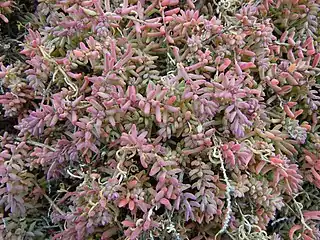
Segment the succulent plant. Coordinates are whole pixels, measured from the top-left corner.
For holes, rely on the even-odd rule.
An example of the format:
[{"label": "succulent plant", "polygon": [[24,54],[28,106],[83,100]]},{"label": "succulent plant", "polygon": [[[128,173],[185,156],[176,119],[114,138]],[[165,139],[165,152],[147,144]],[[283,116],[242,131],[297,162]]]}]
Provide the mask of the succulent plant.
[{"label": "succulent plant", "polygon": [[[320,2],[315,0],[280,0],[246,1],[243,7],[239,1],[145,0],[104,1],[51,0],[38,2],[37,9],[21,47],[26,62],[0,63],[0,82],[3,90],[0,96],[1,114],[16,119],[15,132],[1,132],[0,163],[0,239],[194,239],[319,239],[320,213],[318,205],[320,182],[319,94],[320,68],[318,13]],[[12,1],[0,2],[0,18],[6,21],[2,8],[7,11]]]}]

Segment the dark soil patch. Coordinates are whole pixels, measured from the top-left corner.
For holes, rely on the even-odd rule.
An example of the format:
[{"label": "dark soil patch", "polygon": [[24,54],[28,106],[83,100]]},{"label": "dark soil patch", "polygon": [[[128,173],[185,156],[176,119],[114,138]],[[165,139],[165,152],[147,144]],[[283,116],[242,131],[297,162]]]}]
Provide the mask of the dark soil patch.
[{"label": "dark soil patch", "polygon": [[0,135],[3,135],[5,131],[6,132],[13,134],[17,133],[18,131],[13,127],[18,124],[17,119],[15,118],[3,117],[3,115],[0,115]]}]

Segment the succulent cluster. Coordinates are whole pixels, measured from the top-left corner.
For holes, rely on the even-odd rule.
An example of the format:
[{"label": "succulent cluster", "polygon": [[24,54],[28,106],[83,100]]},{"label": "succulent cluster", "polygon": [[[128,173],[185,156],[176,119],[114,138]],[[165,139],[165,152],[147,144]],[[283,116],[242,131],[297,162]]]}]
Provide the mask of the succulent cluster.
[{"label": "succulent cluster", "polygon": [[[90,0],[38,0],[37,10],[28,26],[21,52],[26,58],[26,62],[16,61],[9,65],[0,63],[1,94],[0,99],[1,113],[15,126],[0,132],[0,239],[58,239],[62,240],[109,239],[188,239],[192,240],[241,239],[320,239],[320,209],[318,204],[320,197],[320,85],[319,0],[275,0],[247,1],[137,0],[112,1]],[[0,6],[0,18],[6,21],[4,14],[13,1],[1,1]]]},{"label": "succulent cluster", "polygon": [[[3,22],[8,23],[9,20],[8,19],[5,15],[6,14],[8,14],[12,12],[11,8],[9,8],[13,6],[12,5],[13,1],[5,1],[1,0],[0,3],[0,18]],[[1,25],[1,21],[0,23]]]}]

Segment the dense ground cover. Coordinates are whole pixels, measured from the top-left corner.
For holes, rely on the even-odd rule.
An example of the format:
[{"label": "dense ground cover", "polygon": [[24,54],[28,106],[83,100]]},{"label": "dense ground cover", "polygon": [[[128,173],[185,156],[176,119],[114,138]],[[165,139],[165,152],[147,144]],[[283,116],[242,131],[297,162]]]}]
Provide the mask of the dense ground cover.
[{"label": "dense ground cover", "polygon": [[259,1],[213,0],[126,0],[122,1],[78,0],[0,1],[0,127],[0,239],[193,239],[264,239],[320,239],[319,221],[320,155],[319,116],[320,98],[319,0],[263,0]]}]

